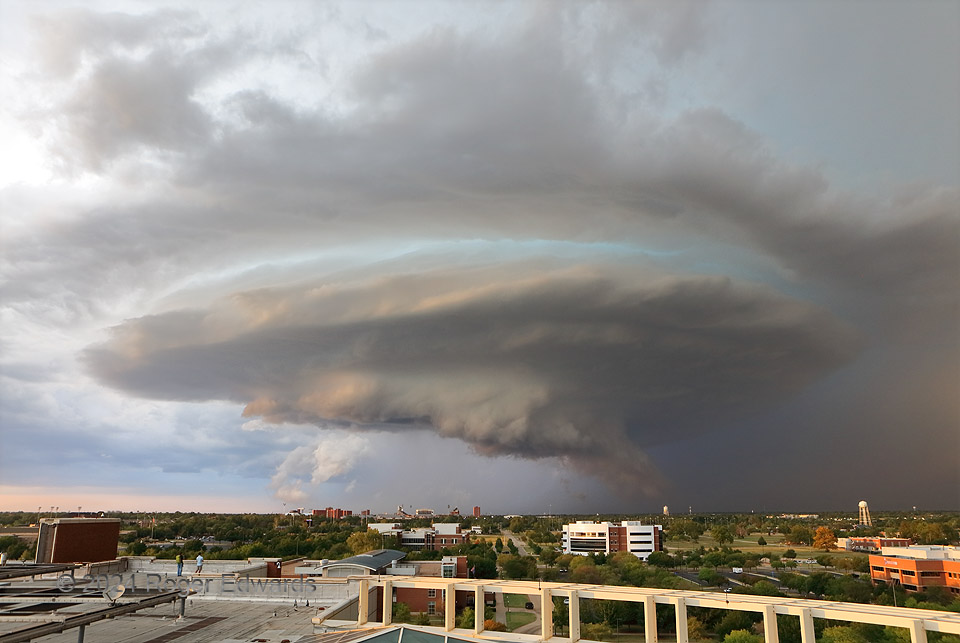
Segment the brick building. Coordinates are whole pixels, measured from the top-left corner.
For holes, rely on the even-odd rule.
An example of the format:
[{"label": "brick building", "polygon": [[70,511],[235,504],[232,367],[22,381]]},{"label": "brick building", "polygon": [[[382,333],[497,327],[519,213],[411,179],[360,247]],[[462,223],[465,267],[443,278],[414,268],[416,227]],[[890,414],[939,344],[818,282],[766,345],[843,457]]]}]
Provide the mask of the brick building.
[{"label": "brick building", "polygon": [[908,547],[911,543],[910,539],[906,538],[891,538],[876,536],[878,537],[859,537],[841,538],[837,540],[837,547],[850,551],[858,551],[874,553],[880,553],[884,547]]},{"label": "brick building", "polygon": [[921,591],[930,587],[940,586],[955,594],[960,594],[960,548],[941,546],[911,546],[907,547],[884,547],[881,554],[869,556],[871,581],[898,582],[908,591]]},{"label": "brick building", "polygon": [[406,530],[402,529],[398,523],[370,523],[367,528],[375,530],[384,535],[395,536],[402,547],[419,550],[431,550],[438,551],[448,547],[452,547],[467,542],[470,532],[463,532],[459,523],[435,523],[431,527]]}]

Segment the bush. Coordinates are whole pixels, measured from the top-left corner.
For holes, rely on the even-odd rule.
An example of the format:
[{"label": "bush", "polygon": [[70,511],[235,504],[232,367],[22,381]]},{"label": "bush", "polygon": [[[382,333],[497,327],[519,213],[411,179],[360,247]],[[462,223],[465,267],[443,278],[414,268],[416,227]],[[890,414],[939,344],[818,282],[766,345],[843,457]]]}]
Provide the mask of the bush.
[{"label": "bush", "polygon": [[461,613],[457,621],[457,627],[467,629],[473,629],[475,618],[475,611],[473,608],[467,607]]},{"label": "bush", "polygon": [[400,602],[393,603],[392,614],[392,619],[394,622],[405,623],[411,622],[411,612],[409,607],[406,603]]},{"label": "bush", "polygon": [[505,632],[506,630],[506,624],[490,619],[484,621],[484,630],[488,631]]},{"label": "bush", "polygon": [[852,627],[846,626],[837,626],[824,629],[821,637],[818,637],[822,643],[869,643],[868,639],[861,633]]},{"label": "bush", "polygon": [[715,633],[719,636],[723,637],[732,633],[738,630],[743,630],[748,631],[753,626],[754,620],[753,616],[747,612],[733,611],[726,611],[720,622],[715,629]]},{"label": "bush", "polygon": [[599,623],[585,623],[581,625],[581,634],[582,638],[595,641],[603,641],[611,639],[613,633],[611,627],[605,622]]},{"label": "bush", "polygon": [[741,629],[733,631],[727,634],[723,640],[726,643],[762,643],[763,640],[761,636],[751,633],[750,631]]},{"label": "bush", "polygon": [[700,641],[709,638],[706,626],[701,620],[693,616],[689,616],[687,622],[688,638],[692,641]]}]

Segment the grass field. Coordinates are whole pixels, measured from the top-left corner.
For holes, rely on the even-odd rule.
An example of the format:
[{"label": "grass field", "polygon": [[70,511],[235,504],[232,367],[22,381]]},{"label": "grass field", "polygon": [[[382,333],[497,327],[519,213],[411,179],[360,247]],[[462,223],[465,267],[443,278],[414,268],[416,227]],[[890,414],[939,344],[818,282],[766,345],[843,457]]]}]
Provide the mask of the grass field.
[{"label": "grass field", "polygon": [[[758,545],[757,541],[761,534],[751,534],[750,536],[735,539],[733,543],[729,545],[732,549],[738,549],[746,553],[760,553],[769,552],[777,554],[781,554],[788,549],[793,549],[796,553],[798,558],[813,559],[826,552],[809,546],[786,544],[782,534],[770,535],[763,534],[766,544],[762,546]],[[709,534],[704,534],[696,541],[670,540],[665,542],[665,546],[669,551],[690,550],[703,546],[707,549],[720,546]],[[830,554],[851,557],[864,557],[868,555],[860,552],[842,551],[835,550]]]},{"label": "grass field", "polygon": [[530,600],[526,594],[514,594],[504,593],[504,603],[507,608],[518,608],[522,609],[525,608],[525,604]]},{"label": "grass field", "polygon": [[507,612],[506,617],[506,623],[507,629],[511,631],[517,628],[530,623],[536,620],[536,614],[529,612]]}]

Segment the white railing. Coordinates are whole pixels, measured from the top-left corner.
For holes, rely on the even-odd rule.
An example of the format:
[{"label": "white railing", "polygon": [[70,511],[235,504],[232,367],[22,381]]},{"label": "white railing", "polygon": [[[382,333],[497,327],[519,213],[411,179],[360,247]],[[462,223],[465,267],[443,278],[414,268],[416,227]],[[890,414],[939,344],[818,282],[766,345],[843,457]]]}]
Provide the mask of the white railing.
[{"label": "white railing", "polygon": [[[445,589],[449,598],[454,596],[451,592],[474,592],[474,605],[483,605],[485,593],[538,595],[540,599],[540,632],[538,636],[491,632],[484,632],[484,610],[476,609],[474,629],[457,631],[461,634],[516,641],[527,641],[555,639],[557,643],[575,643],[580,640],[579,598],[643,603],[645,640],[649,643],[657,642],[656,604],[674,606],[676,621],[676,640],[680,643],[688,643],[686,607],[698,607],[755,612],[763,615],[765,643],[778,643],[777,615],[789,615],[799,617],[802,643],[815,643],[814,618],[906,628],[910,633],[912,643],[926,643],[928,631],[960,634],[960,614],[927,610],[852,603],[720,593],[629,587],[538,582],[470,579],[445,579],[433,577],[354,577],[360,584],[357,626],[389,625],[392,621],[392,588]],[[553,597],[568,599],[570,637],[554,637]],[[383,588],[382,621],[369,623],[369,615],[375,613],[375,607],[369,604],[372,589]],[[455,630],[456,600],[446,600],[444,626],[434,630],[450,632]]]}]

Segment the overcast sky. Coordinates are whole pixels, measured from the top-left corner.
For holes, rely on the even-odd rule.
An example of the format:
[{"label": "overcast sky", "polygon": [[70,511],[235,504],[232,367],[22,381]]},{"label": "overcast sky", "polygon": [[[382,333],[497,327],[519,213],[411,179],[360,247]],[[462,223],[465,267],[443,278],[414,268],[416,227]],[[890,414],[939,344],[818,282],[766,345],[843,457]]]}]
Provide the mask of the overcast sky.
[{"label": "overcast sky", "polygon": [[0,509],[273,511],[297,507],[483,509],[485,513],[705,511],[855,509],[860,498],[876,508],[960,509],[960,2],[270,2],[5,2],[0,3],[0,427]]}]

